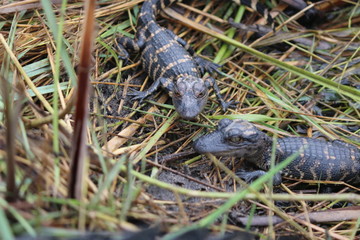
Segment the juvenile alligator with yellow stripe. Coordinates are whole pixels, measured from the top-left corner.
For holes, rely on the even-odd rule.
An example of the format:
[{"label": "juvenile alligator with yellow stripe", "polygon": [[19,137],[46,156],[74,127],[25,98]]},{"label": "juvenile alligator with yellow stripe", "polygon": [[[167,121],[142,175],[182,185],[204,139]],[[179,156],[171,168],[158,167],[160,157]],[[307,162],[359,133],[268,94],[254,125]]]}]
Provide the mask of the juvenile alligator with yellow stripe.
[{"label": "juvenile alligator with yellow stripe", "polygon": [[[220,66],[195,55],[194,51],[184,40],[177,36],[171,31],[162,27],[157,24],[155,19],[158,12],[177,0],[148,0],[144,2],[138,17],[137,30],[135,38],[122,37],[118,39],[119,47],[122,53],[121,59],[127,59],[129,55],[127,51],[141,51],[141,59],[142,65],[148,76],[152,78],[154,82],[147,90],[142,92],[136,91],[129,93],[136,99],[142,100],[152,94],[161,86],[166,89],[171,97],[176,110],[183,119],[194,119],[202,110],[206,104],[208,97],[208,90],[212,87],[223,109],[226,110],[233,102],[225,102],[222,98],[218,87],[214,78],[210,77],[204,79],[200,77],[206,72],[212,73]],[[253,2],[246,0],[236,0],[235,2],[244,4],[256,9],[267,18],[269,23],[272,23],[272,19],[265,8],[254,0]]]},{"label": "juvenile alligator with yellow stripe", "polygon": [[[293,154],[298,153],[299,155],[286,167],[282,171],[274,176],[274,185],[279,185],[282,181],[281,175],[297,179],[329,181],[342,181],[356,185],[360,184],[360,148],[341,141],[327,141],[318,139],[302,137],[288,137],[277,139],[275,155],[275,161],[279,162],[284,160]],[[196,140],[194,144],[194,150],[200,153],[212,153],[219,156],[228,156],[243,157],[245,160],[254,164],[262,170],[248,171],[241,170],[237,172],[238,176],[249,182],[265,174],[270,169],[273,139],[259,130],[252,124],[243,120],[236,120],[224,119],[219,122],[217,130]]]}]

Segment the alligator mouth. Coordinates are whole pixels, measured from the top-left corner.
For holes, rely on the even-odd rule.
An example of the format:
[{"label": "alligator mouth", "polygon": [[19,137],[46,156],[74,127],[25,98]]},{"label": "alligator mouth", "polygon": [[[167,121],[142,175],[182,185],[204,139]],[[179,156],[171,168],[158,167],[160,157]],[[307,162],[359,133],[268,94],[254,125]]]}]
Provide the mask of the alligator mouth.
[{"label": "alligator mouth", "polygon": [[209,136],[211,137],[212,141],[206,141],[204,142],[201,137],[197,140],[194,142],[193,147],[195,151],[201,154],[210,153],[218,157],[224,156],[229,157],[234,156],[238,157],[242,157],[248,154],[248,150],[249,145],[247,144],[232,146],[224,143],[219,135],[222,135],[218,132],[214,132],[212,133],[204,136],[205,138]]},{"label": "alligator mouth", "polygon": [[218,157],[228,157],[235,156],[234,151],[230,150],[226,150],[228,151],[224,151],[210,152],[210,153]]},{"label": "alligator mouth", "polygon": [[[202,154],[206,153],[210,153],[216,156],[236,156],[240,149],[240,153],[243,148],[242,148],[238,146],[236,147],[225,144],[221,141],[221,137],[217,138],[217,136],[222,134],[215,132],[214,132],[210,134],[213,140],[211,141],[206,141],[204,142],[201,136],[199,139],[194,142],[193,147],[195,151]],[[208,135],[203,136],[206,137],[210,135]]]},{"label": "alligator mouth", "polygon": [[197,112],[193,111],[190,113],[186,113],[184,114],[183,112],[179,111],[177,111],[181,118],[187,120],[195,120],[197,118],[201,111]]}]

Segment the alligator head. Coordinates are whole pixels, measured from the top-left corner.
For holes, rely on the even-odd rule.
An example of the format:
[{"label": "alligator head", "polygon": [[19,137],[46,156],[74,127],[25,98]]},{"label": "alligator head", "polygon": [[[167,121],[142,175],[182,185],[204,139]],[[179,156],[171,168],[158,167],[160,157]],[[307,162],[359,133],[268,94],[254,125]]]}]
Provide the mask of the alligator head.
[{"label": "alligator head", "polygon": [[196,118],[201,112],[205,106],[207,102],[208,96],[208,90],[209,86],[205,81],[200,78],[192,77],[181,77],[176,80],[173,83],[171,94],[172,100],[176,110],[183,119],[192,120]]},{"label": "alligator head", "polygon": [[238,120],[222,119],[219,123],[217,129],[213,132],[209,134],[203,136],[199,138],[194,142],[193,146],[194,150],[200,153],[211,153],[218,156],[233,156],[250,158],[255,156],[261,153],[267,145],[267,135],[260,131],[252,124],[247,121],[243,120]]}]

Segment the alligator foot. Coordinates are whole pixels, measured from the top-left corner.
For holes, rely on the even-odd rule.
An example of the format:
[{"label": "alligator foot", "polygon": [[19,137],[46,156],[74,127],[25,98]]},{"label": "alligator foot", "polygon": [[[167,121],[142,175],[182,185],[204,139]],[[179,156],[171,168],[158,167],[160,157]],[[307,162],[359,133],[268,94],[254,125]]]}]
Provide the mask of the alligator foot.
[{"label": "alligator foot", "polygon": [[120,60],[127,61],[129,58],[129,54],[127,50],[121,45],[118,45],[119,53],[118,57]]},{"label": "alligator foot", "polygon": [[[258,178],[268,173],[262,170],[250,171],[240,170],[236,172],[236,175],[243,179],[245,182],[250,183],[252,182]],[[281,184],[282,180],[282,179],[280,174],[277,174],[273,176],[273,185],[276,186]]]},{"label": "alligator foot", "polygon": [[129,53],[126,46],[122,44],[128,39],[124,37],[117,39],[118,42],[117,47],[119,51],[118,59],[127,61],[129,57]]},{"label": "alligator foot", "polygon": [[148,98],[149,94],[146,92],[148,91],[142,91],[132,90],[132,91],[127,94],[127,95],[133,97],[130,99],[134,100],[138,100],[140,104],[147,96]]},{"label": "alligator foot", "polygon": [[197,55],[194,59],[198,66],[201,73],[202,74],[204,74],[206,72],[211,73],[215,71],[215,72],[219,72],[218,68],[219,68],[222,66],[202,58],[198,56]]},{"label": "alligator foot", "polygon": [[131,92],[127,94],[130,96],[135,96],[131,99],[134,100],[139,100],[140,103],[147,97],[151,95],[156,92],[156,91],[159,87],[161,84],[166,85],[165,82],[167,82],[168,79],[164,78],[159,78],[154,81],[154,83],[145,91],[140,91],[134,90]]},{"label": "alligator foot", "polygon": [[236,172],[236,175],[245,181],[245,182],[250,183],[257,179],[258,178],[266,174],[266,172],[261,170],[254,171],[250,171],[240,170]]},{"label": "alligator foot", "polygon": [[229,107],[233,107],[235,108],[238,103],[238,102],[232,100],[228,102],[225,101],[221,95],[220,90],[217,84],[215,79],[211,77],[209,77],[205,80],[209,87],[212,86],[219,102],[221,105],[223,111],[225,112]]},{"label": "alligator foot", "polygon": [[120,36],[122,37],[117,38],[117,44],[118,48],[120,51],[119,59],[123,60],[127,60],[129,57],[129,51],[134,52],[139,52],[142,47],[143,47],[144,43],[144,39],[141,34],[138,34],[137,38],[135,39],[130,38],[125,36]]},{"label": "alligator foot", "polygon": [[221,98],[220,102],[223,112],[226,112],[228,108],[236,108],[236,106],[239,102],[232,100],[231,100],[227,102],[222,99]]}]

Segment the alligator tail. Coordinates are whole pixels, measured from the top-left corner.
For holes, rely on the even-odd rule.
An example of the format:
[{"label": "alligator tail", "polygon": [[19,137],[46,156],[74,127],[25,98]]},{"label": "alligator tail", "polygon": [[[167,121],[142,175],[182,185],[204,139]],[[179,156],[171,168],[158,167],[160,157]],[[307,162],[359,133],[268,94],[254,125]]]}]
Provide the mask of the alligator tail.
[{"label": "alligator tail", "polygon": [[[181,0],[148,0],[146,1],[145,1],[141,9],[141,11],[139,17],[139,24],[145,26],[148,22],[156,20],[155,19],[157,14],[163,9],[171,5],[172,3],[177,2],[181,2]],[[258,4],[258,0],[232,0],[237,4],[242,4],[249,7],[253,9],[263,16],[266,20],[272,27],[274,30],[274,21],[268,10],[263,4],[259,3]]]},{"label": "alligator tail", "polygon": [[149,22],[155,20],[157,14],[163,9],[171,5],[172,3],[177,2],[181,2],[181,0],[148,0],[144,2],[139,16],[139,23],[145,25]]},{"label": "alligator tail", "polygon": [[232,0],[237,4],[242,4],[246,6],[251,8],[263,16],[269,25],[271,25],[272,29],[274,29],[275,28],[274,23],[274,21],[268,10],[263,4],[258,2],[258,0]]}]

